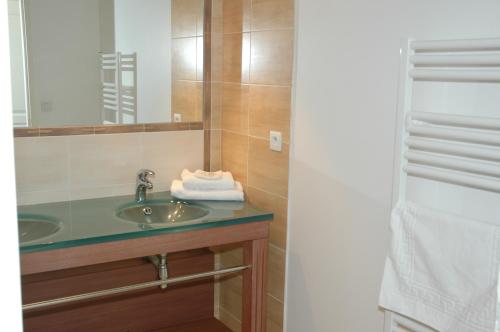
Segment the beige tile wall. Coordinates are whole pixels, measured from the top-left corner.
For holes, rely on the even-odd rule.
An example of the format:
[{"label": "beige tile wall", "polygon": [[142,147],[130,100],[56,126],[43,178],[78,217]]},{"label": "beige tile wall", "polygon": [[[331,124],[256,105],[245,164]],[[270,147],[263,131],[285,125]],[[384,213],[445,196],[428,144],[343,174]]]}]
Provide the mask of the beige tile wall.
[{"label": "beige tile wall", "polygon": [[136,173],[140,168],[148,168],[157,172],[154,179],[155,191],[169,190],[172,179],[179,177],[183,168],[197,169],[203,167],[203,130],[156,132],[117,134],[87,135],[40,137],[21,137],[15,138],[16,179],[18,204],[31,204],[127,194],[134,193]]},{"label": "beige tile wall", "polygon": [[[220,141],[212,142],[212,151],[220,151],[220,167],[231,171],[244,185],[248,200],[255,205],[274,212],[275,218],[271,225],[268,271],[268,311],[267,330],[271,332],[282,331],[283,321],[284,285],[287,222],[288,172],[290,131],[291,93],[293,58],[294,18],[294,0],[213,0],[213,16],[212,39],[212,56],[213,86],[217,87],[212,92],[212,117],[219,117]],[[235,331],[239,331],[241,316],[241,276],[222,279],[218,286],[218,317]],[[241,262],[241,249],[222,249],[217,259],[220,266],[230,266]],[[269,130],[282,131],[284,143],[282,153],[269,150]]]},{"label": "beige tile wall", "polygon": [[203,45],[204,33],[203,29],[204,11],[204,0],[172,0],[172,113],[172,122],[174,119],[174,113],[182,114],[182,122],[202,121],[203,115]]}]

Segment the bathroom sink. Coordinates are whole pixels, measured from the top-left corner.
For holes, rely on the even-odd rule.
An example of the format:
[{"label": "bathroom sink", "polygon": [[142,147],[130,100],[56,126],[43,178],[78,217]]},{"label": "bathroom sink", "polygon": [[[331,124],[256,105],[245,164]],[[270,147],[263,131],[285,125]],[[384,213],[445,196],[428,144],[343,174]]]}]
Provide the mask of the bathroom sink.
[{"label": "bathroom sink", "polygon": [[170,200],[147,200],[141,203],[133,202],[118,208],[116,215],[120,218],[125,220],[142,224],[164,224],[182,222],[198,219],[204,217],[209,213],[207,209],[192,203]]},{"label": "bathroom sink", "polygon": [[47,216],[31,214],[19,214],[18,217],[19,239],[20,243],[22,244],[47,238],[56,234],[61,230],[61,223],[55,219]]}]

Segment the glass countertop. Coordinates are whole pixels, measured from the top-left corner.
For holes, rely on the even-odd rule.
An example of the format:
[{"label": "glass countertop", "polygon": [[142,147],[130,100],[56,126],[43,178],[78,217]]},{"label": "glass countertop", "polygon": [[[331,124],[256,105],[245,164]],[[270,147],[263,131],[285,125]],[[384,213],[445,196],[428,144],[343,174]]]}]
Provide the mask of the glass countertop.
[{"label": "glass countertop", "polygon": [[134,195],[110,197],[31,205],[18,206],[18,216],[40,216],[40,218],[48,218],[59,226],[59,232],[40,239],[22,243],[20,247],[20,253],[27,253],[121,240],[179,232],[212,228],[251,222],[271,220],[274,214],[259,209],[246,202],[214,201],[192,201],[178,200],[172,197],[169,192],[149,193],[146,201],[171,200],[177,202],[184,202],[205,209],[208,213],[200,218],[191,220],[156,224],[138,223],[121,218],[117,216],[120,208],[134,202]]}]

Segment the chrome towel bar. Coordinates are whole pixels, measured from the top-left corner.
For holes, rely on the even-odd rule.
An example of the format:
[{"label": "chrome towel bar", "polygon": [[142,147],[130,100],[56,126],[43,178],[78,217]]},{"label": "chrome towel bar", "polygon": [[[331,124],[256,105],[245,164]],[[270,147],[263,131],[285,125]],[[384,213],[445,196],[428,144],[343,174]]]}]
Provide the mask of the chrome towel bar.
[{"label": "chrome towel bar", "polygon": [[175,283],[192,280],[214,276],[225,274],[229,274],[238,272],[253,267],[250,265],[242,265],[223,269],[181,276],[177,277],[167,278],[164,280],[158,280],[109,289],[70,296],[23,305],[22,307],[23,311],[42,308],[55,305],[68,303],[101,297],[103,296],[119,294],[142,289],[159,286],[164,286]]}]

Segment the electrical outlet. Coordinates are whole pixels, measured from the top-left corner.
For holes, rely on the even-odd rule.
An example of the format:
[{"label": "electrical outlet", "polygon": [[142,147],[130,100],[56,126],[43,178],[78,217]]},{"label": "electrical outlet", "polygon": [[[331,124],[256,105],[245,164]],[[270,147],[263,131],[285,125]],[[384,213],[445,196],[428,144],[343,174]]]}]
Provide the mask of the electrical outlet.
[{"label": "electrical outlet", "polygon": [[182,115],[178,113],[174,113],[174,122],[182,122]]},{"label": "electrical outlet", "polygon": [[274,151],[278,151],[278,152],[282,151],[282,133],[277,131],[270,131],[270,149]]}]

